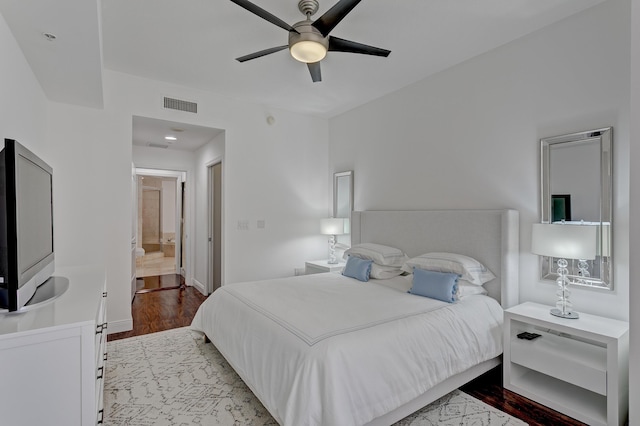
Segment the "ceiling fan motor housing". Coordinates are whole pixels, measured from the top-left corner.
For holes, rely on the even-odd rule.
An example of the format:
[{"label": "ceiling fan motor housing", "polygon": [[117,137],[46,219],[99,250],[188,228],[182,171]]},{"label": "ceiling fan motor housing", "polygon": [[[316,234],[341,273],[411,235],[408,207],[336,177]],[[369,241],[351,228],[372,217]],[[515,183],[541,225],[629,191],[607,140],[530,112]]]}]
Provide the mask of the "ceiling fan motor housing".
[{"label": "ceiling fan motor housing", "polygon": [[[308,20],[302,21],[295,24],[293,26],[298,32],[289,31],[289,49],[292,50],[297,43],[304,42],[310,42],[319,44],[324,47],[324,54],[328,50],[329,42],[328,37],[324,37],[320,31],[313,27],[311,21]],[[291,54],[295,57],[294,53]]]}]

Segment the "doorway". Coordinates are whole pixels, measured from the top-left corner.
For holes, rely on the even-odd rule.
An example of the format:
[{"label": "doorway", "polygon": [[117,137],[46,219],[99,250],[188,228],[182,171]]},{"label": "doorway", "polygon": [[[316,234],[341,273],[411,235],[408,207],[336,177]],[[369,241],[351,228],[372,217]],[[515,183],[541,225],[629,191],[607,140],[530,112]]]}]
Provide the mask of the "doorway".
[{"label": "doorway", "polygon": [[208,248],[207,264],[208,274],[207,292],[210,294],[222,285],[222,240],[223,242],[222,229],[223,196],[222,189],[222,159],[217,159],[207,165],[208,175]]},{"label": "doorway", "polygon": [[147,169],[136,169],[137,189],[137,216],[136,277],[138,281],[151,276],[182,275],[182,252],[183,198],[182,192],[185,172]]}]

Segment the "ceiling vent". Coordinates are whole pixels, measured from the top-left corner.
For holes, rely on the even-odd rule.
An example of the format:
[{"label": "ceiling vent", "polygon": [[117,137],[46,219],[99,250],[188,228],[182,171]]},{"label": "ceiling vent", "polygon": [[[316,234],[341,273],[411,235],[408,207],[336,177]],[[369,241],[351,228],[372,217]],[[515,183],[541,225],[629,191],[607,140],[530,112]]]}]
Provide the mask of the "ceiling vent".
[{"label": "ceiling vent", "polygon": [[197,103],[168,97],[163,97],[164,108],[168,109],[172,109],[186,112],[197,113]]},{"label": "ceiling vent", "polygon": [[163,144],[155,143],[152,142],[148,144],[149,147],[160,148],[167,149],[168,147],[168,145],[167,144]]}]

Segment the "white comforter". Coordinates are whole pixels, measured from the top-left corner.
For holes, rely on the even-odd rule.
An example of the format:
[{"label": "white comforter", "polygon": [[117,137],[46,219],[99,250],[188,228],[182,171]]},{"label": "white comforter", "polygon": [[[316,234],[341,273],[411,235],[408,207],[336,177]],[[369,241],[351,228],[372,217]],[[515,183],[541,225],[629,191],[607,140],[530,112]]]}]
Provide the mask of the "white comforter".
[{"label": "white comforter", "polygon": [[412,400],[443,380],[502,353],[501,330],[503,311],[496,301],[486,296],[468,296],[454,305],[405,293],[410,285],[405,276],[389,280],[372,280],[365,283],[333,273],[324,273],[299,277],[226,285],[215,292],[200,306],[191,327],[205,333],[279,423],[286,426],[325,425],[362,425]]}]

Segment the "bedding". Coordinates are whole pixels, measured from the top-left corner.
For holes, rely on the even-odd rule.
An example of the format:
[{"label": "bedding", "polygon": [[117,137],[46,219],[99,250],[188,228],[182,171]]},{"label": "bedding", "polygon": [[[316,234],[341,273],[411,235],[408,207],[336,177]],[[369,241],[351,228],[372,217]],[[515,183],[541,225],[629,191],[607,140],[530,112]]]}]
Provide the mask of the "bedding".
[{"label": "bedding", "polygon": [[503,310],[494,299],[483,295],[470,296],[453,303],[407,294],[412,283],[404,276],[364,282],[336,273],[325,273],[280,279],[232,284],[219,288],[202,304],[195,316],[191,327],[206,334],[278,422],[286,426],[341,425],[362,425],[387,413],[418,397],[435,385],[456,374],[502,353],[501,327]]}]

